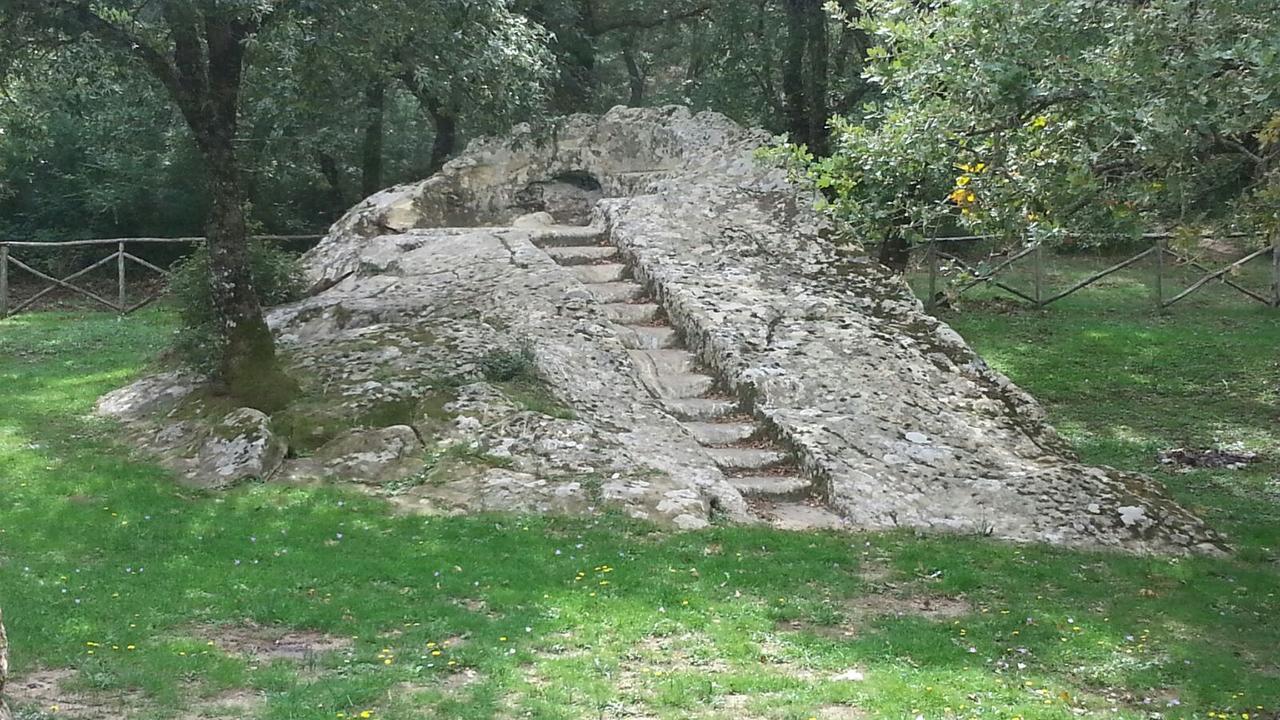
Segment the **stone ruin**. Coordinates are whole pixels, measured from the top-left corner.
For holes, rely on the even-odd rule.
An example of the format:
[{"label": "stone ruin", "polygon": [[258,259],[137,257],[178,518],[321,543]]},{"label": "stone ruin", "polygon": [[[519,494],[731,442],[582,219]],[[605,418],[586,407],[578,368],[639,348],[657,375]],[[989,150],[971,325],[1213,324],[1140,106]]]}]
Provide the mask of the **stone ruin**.
[{"label": "stone ruin", "polygon": [[448,513],[490,510],[579,513],[611,508],[686,530],[718,522],[767,522],[783,528],[915,529],[1144,552],[1220,552],[1223,540],[1146,477],[1079,463],[1033,399],[983,362],[951,328],[926,313],[904,283],[846,242],[840,242],[781,170],[758,163],[754,152],[770,138],[717,115],[672,107],[573,116],[548,129],[518,128],[507,138],[480,140],[428,180],[382,191],[353,208],[303,260],[315,288],[307,299],[271,311],[269,321],[306,395],[276,417],[229,405],[180,370],[144,379],[101,400],[100,412],[123,420],[133,436],[194,484],[218,488],[251,477],[287,482],[346,481],[387,497],[409,512]]}]

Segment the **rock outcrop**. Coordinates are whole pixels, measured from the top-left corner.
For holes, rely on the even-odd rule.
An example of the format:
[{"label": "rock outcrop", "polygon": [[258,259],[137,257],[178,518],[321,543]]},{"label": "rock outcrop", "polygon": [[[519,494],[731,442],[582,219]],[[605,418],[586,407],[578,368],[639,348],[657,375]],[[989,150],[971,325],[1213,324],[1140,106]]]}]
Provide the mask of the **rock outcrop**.
[{"label": "rock outcrop", "polygon": [[577,512],[611,504],[632,515],[688,527],[704,526],[716,512],[731,520],[767,519],[785,527],[911,528],[1150,552],[1217,552],[1222,540],[1148,478],[1079,464],[1032,399],[984,363],[951,329],[925,312],[903,283],[832,233],[779,171],[757,163],[754,151],[769,138],[714,114],[665,109],[615,109],[602,117],[574,116],[545,131],[519,127],[509,138],[479,141],[430,180],[381,192],[355,207],[304,260],[317,290],[307,300],[273,311],[270,320],[309,396],[270,423],[294,448],[277,477],[346,477],[391,493],[408,507],[438,511],[493,509]]}]

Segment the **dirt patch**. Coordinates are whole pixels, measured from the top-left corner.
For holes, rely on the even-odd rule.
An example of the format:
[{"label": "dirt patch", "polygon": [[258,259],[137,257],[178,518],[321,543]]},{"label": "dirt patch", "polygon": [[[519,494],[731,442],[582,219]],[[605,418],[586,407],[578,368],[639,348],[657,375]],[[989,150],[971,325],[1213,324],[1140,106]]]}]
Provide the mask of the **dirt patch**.
[{"label": "dirt patch", "polygon": [[[22,713],[29,712],[40,718],[70,718],[74,720],[116,720],[139,715],[149,704],[141,693],[134,691],[99,691],[75,689],[78,672],[72,669],[54,669],[32,673],[12,681],[6,688],[18,717],[27,717]],[[248,690],[239,689],[223,692],[209,698],[191,700],[187,709],[176,715],[177,720],[203,720],[207,718],[234,718],[238,720],[256,716],[266,702],[261,695]]]},{"label": "dirt patch", "polygon": [[127,710],[137,710],[146,704],[137,692],[98,692],[67,689],[76,679],[77,671],[70,669],[41,670],[12,680],[6,685],[9,700],[22,718],[22,709],[29,709],[44,715],[72,718],[79,720],[114,720],[127,716]]},{"label": "dirt patch", "polygon": [[264,696],[248,690],[231,690],[194,704],[190,709],[179,714],[176,720],[202,720],[206,718],[234,718],[238,719],[254,717],[258,714],[265,703]]},{"label": "dirt patch", "polygon": [[868,717],[867,713],[861,709],[856,707],[844,705],[832,705],[820,708],[815,716],[820,720],[861,720]]},{"label": "dirt patch", "polygon": [[712,642],[704,636],[688,633],[678,635],[645,637],[623,656],[625,670],[641,673],[661,673],[685,670],[695,670],[699,672],[717,673],[726,672],[728,668],[724,661],[715,656]]},{"label": "dirt patch", "polygon": [[445,676],[436,683],[418,682],[402,682],[391,689],[390,694],[393,699],[403,698],[411,699],[422,693],[432,691],[442,691],[446,693],[458,693],[481,681],[484,677],[472,669],[467,668]]},{"label": "dirt patch", "polygon": [[849,601],[845,607],[846,615],[855,620],[882,617],[918,617],[930,620],[951,620],[973,613],[973,606],[963,598],[932,594],[895,595],[887,594],[874,594],[860,597]]},{"label": "dirt patch", "polygon": [[894,586],[892,582],[896,574],[889,565],[886,558],[875,557],[877,558],[865,558],[861,560],[858,570],[859,578],[870,587],[877,590],[892,589]]},{"label": "dirt patch", "polygon": [[[1154,688],[1137,691],[1108,687],[1106,688],[1090,688],[1084,691],[1077,700],[1081,701],[1090,700],[1100,701],[1111,706],[1155,713],[1167,712],[1171,708],[1176,708],[1181,705],[1180,692],[1171,688]],[[1260,717],[1261,713],[1253,713],[1251,717]]]},{"label": "dirt patch", "polygon": [[1156,459],[1163,465],[1172,466],[1182,471],[1194,469],[1224,469],[1233,470],[1242,469],[1251,464],[1261,462],[1262,458],[1257,453],[1237,448],[1222,449],[1218,448],[1201,449],[1173,448],[1160,451]]},{"label": "dirt patch", "polygon": [[211,642],[225,653],[239,655],[260,661],[286,660],[295,661],[305,661],[331,652],[350,652],[354,646],[351,640],[313,631],[300,631],[259,625],[252,622],[233,625],[207,625],[196,628],[194,634]]},{"label": "dirt patch", "polygon": [[781,630],[795,632],[805,631],[832,639],[847,639],[857,636],[862,628],[877,619],[889,617],[895,618],[912,617],[935,621],[953,620],[973,613],[973,606],[965,598],[931,594],[914,594],[900,595],[885,593],[864,595],[847,601],[843,607],[844,621],[833,625],[821,624],[803,620],[781,621],[775,626]]}]

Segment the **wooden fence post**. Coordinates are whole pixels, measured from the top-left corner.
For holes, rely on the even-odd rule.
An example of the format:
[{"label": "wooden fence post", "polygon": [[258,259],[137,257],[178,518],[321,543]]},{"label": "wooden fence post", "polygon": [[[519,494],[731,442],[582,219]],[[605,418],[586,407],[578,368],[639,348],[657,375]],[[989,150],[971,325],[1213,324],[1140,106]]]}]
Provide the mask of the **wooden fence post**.
[{"label": "wooden fence post", "polygon": [[1035,284],[1034,291],[1035,304],[1038,308],[1043,306],[1044,263],[1044,248],[1042,243],[1038,243],[1036,251],[1034,255],[1034,280]]},{"label": "wooden fence post", "polygon": [[1163,237],[1157,237],[1155,241],[1155,272],[1153,293],[1157,311],[1164,307],[1163,295],[1165,249],[1165,241]]},{"label": "wooden fence post", "polygon": [[0,319],[5,319],[8,315],[9,302],[8,261],[9,249],[7,245],[0,245]]},{"label": "wooden fence post", "polygon": [[929,273],[928,280],[928,293],[925,304],[927,310],[933,311],[937,303],[936,296],[937,290],[936,290],[938,270],[937,240],[930,239],[926,253]]},{"label": "wooden fence post", "polygon": [[118,289],[117,302],[120,314],[125,314],[127,307],[126,280],[126,265],[125,242],[118,243],[117,264],[117,271]]},{"label": "wooden fence post", "polygon": [[1272,287],[1273,301],[1276,308],[1280,308],[1280,229],[1272,232]]}]

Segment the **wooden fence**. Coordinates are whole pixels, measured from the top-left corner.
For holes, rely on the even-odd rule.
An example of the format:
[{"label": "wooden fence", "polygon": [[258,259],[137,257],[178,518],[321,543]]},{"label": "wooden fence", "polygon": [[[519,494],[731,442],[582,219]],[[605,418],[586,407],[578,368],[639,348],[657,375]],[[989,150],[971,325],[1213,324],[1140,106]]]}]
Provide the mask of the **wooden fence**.
[{"label": "wooden fence", "polygon": [[[1269,307],[1280,308],[1280,234],[1274,238],[1271,245],[1255,251],[1221,268],[1211,269],[1195,259],[1178,253],[1167,245],[1172,236],[1164,234],[1148,234],[1143,237],[1153,242],[1151,247],[1095,273],[1056,293],[1045,286],[1045,247],[1039,243],[1031,244],[1013,252],[989,269],[979,270],[973,263],[940,248],[949,243],[991,240],[994,236],[970,236],[930,239],[926,241],[925,263],[928,275],[926,306],[933,309],[941,297],[939,293],[940,265],[945,260],[965,270],[970,274],[954,292],[958,296],[980,285],[989,284],[1021,299],[1036,307],[1044,307],[1069,296],[1147,258],[1152,258],[1152,289],[1154,304],[1162,309],[1175,304],[1215,281]],[[1241,285],[1230,276],[1247,264],[1266,256],[1271,258],[1271,286],[1269,295]],[[1167,273],[1166,262],[1168,258],[1204,274],[1173,295],[1166,294]],[[1012,286],[998,279],[999,274],[1028,258],[1033,264],[1033,285],[1029,292]]]},{"label": "wooden fence", "polygon": [[[104,239],[52,242],[0,241],[0,320],[32,307],[43,298],[58,289],[68,290],[122,315],[130,314],[154,302],[162,293],[153,291],[140,298],[130,299],[127,268],[130,262],[167,280],[172,273],[128,251],[131,245],[195,245],[205,242],[203,237],[181,238],[138,238]],[[36,269],[29,263],[19,258],[16,253],[25,250],[64,250],[106,247],[114,252],[69,275],[58,278]],[[77,282],[95,270],[113,264],[115,268],[115,298],[104,297]],[[11,295],[11,269],[24,272],[47,284],[32,295],[15,303]],[[255,236],[254,240],[269,242],[301,242],[318,240],[321,236],[314,235],[276,236]]]}]

